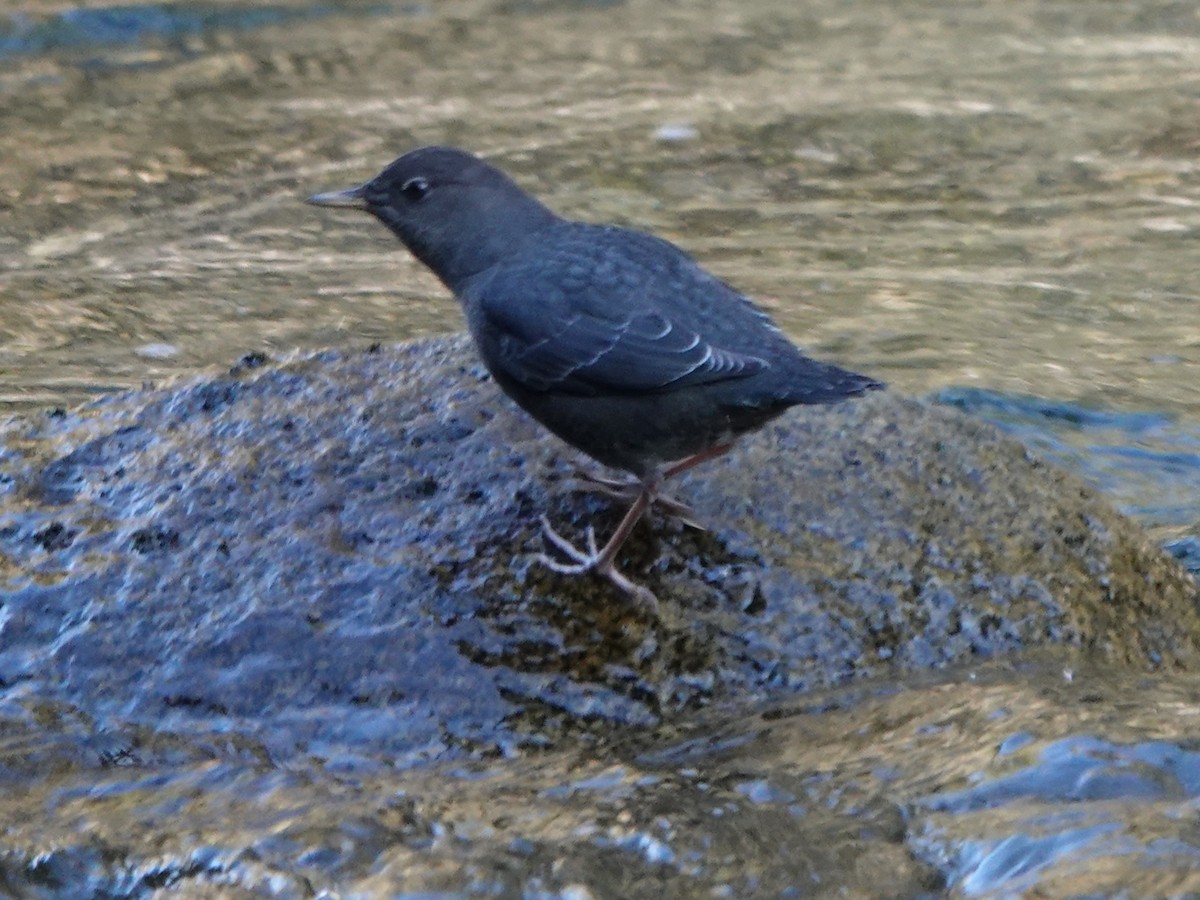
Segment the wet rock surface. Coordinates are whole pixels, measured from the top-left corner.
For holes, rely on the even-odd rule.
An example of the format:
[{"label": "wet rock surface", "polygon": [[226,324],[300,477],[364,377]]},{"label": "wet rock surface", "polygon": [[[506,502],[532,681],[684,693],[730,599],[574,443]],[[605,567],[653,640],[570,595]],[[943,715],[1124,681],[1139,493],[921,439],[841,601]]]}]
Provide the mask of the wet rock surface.
[{"label": "wet rock surface", "polygon": [[2,544],[8,575],[0,680],[80,705],[107,726],[158,724],[189,733],[245,729],[283,758],[314,745],[399,758],[485,752],[556,742],[562,730],[646,724],[716,701],[753,698],[901,668],[928,668],[1048,643],[1083,647],[1110,658],[1171,667],[1191,664],[1200,632],[1194,581],[1079,482],[1032,459],[1019,445],[956,413],[892,395],[791,414],[721,459],[679,480],[678,493],[712,529],[702,532],[656,518],[640,526],[620,564],[661,596],[663,617],[648,621],[601,579],[561,577],[534,563],[543,511],[565,532],[612,528],[622,504],[572,490],[571,476],[584,459],[543,432],[495,389],[462,337],[365,352],[329,353],[276,366],[253,360],[225,376],[106,399],[82,411],[13,424],[8,430]]},{"label": "wet rock surface", "polygon": [[[1047,646],[1085,663],[1192,671],[1200,632],[1195,581],[1093,492],[988,427],[954,412],[889,393],[833,408],[797,411],[677,483],[677,492],[711,528],[703,533],[656,517],[638,527],[620,563],[659,594],[663,618],[649,621],[600,580],[564,578],[535,565],[541,512],[567,533],[615,525],[620,505],[569,490],[579,457],[543,432],[495,389],[462,337],[273,362],[250,356],[225,374],[107,398],[79,410],[10,421],[0,437],[0,719],[5,724],[0,776],[17,790],[5,818],[20,822],[52,804],[58,812],[22,842],[4,876],[16,884],[191,884],[223,880],[252,892],[300,893],[339,884],[388,893],[403,884],[458,891],[566,889],[634,859],[633,883],[601,880],[618,894],[650,895],[645,879],[690,873],[673,891],[725,885],[738,894],[820,879],[845,852],[902,875],[911,893],[939,883],[939,868],[914,850],[902,810],[869,790],[846,812],[846,783],[817,777],[779,788],[769,766],[753,778],[739,776],[746,752],[758,755],[754,710],[861,678],[885,692],[888,678]],[[196,829],[159,856],[157,817]],[[811,828],[828,838],[813,860],[793,853]],[[263,843],[271,822],[287,820],[275,843]]]}]

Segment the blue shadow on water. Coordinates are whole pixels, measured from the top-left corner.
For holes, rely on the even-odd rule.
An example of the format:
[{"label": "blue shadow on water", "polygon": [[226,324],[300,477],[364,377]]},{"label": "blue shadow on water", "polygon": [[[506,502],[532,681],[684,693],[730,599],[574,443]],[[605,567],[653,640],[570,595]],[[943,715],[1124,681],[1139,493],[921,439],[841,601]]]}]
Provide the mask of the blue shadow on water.
[{"label": "blue shadow on water", "polygon": [[419,11],[415,4],[340,5],[333,3],[318,3],[301,6],[276,6],[268,4],[195,4],[173,5],[150,3],[70,9],[49,17],[37,17],[15,12],[0,20],[0,59],[58,52],[126,47],[154,41],[167,42],[188,36],[221,30],[248,30],[295,20],[318,18],[336,14],[367,15]]},{"label": "blue shadow on water", "polygon": [[1095,428],[1116,429],[1132,434],[1136,434],[1171,425],[1174,419],[1162,413],[1128,412],[1095,409],[1068,402],[1023,395],[1011,395],[983,389],[955,387],[943,389],[934,395],[935,402],[956,407],[992,420],[1001,425],[1008,424],[1018,427],[1040,422],[1050,427],[1081,429]]},{"label": "blue shadow on water", "polygon": [[1039,873],[1061,866],[1131,854],[1200,862],[1194,842],[1185,840],[1168,843],[1138,834],[1122,816],[1127,804],[1157,804],[1184,809],[1200,795],[1200,753],[1163,740],[1124,745],[1090,735],[1073,735],[1044,745],[1034,756],[1034,748],[1025,743],[1020,751],[1028,754],[1019,768],[991,777],[982,776],[967,788],[924,797],[918,804],[929,810],[963,817],[965,823],[980,810],[1006,808],[1012,813],[1008,819],[985,818],[981,836],[942,848],[951,863],[951,884],[964,895],[1021,896],[1038,888]]}]

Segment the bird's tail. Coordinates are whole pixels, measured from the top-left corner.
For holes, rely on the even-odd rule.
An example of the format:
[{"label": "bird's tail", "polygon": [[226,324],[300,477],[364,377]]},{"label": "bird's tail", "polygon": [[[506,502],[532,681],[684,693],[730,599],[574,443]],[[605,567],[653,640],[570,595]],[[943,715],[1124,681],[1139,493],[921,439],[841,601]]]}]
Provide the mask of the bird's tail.
[{"label": "bird's tail", "polygon": [[789,373],[786,392],[782,399],[794,404],[828,404],[859,396],[872,391],[884,389],[885,384],[872,378],[831,365],[805,358],[799,372]]}]

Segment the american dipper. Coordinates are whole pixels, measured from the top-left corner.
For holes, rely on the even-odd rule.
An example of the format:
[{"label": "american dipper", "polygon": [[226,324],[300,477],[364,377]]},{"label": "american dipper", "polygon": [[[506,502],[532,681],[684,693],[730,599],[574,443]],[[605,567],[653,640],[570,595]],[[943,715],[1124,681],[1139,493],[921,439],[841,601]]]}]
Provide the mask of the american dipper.
[{"label": "american dipper", "polygon": [[540,553],[538,559],[557,573],[600,573],[651,613],[658,607],[653,593],[622,575],[613,564],[618,550],[648,506],[657,501],[670,512],[686,514],[688,508],[661,493],[664,479],[727,451],[736,437],[760,427],[795,404],[829,404],[884,386],[875,380],[805,357],[752,301],[700,267],[690,256],[669,242],[635,230],[572,221],[559,217],[499,170],[460,148],[426,147],[405,154],[364,185],[308,198],[313,205],[361,208],[381,220],[460,300],[477,350],[498,384],[513,400],[557,436],[603,464],[632,473],[636,480],[621,493],[634,501],[611,538],[599,549],[589,527],[584,552],[556,533],[542,516],[543,535],[567,562]]}]

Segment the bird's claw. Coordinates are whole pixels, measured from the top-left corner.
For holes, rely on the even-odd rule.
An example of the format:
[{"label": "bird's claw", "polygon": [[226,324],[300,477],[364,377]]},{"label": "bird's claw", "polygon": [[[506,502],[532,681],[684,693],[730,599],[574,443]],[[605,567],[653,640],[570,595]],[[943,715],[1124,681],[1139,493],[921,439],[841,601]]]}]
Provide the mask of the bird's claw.
[{"label": "bird's claw", "polygon": [[546,553],[537,553],[534,559],[552,571],[562,574],[577,575],[592,572],[603,576],[634,601],[635,605],[652,617],[657,617],[659,612],[657,598],[650,590],[628,579],[616,569],[611,557],[597,547],[594,529],[590,526],[586,529],[585,536],[587,552],[582,551],[553,529],[547,517],[543,515],[541,519],[543,534],[552,546],[573,562],[564,562],[554,559]]},{"label": "bird's claw", "polygon": [[581,574],[597,567],[602,557],[597,547],[594,530],[590,525],[585,533],[587,553],[580,550],[573,544],[554,530],[547,517],[543,514],[541,522],[544,537],[560,552],[571,559],[574,563],[561,563],[542,553],[537,554],[537,559],[552,570],[565,574]]}]

